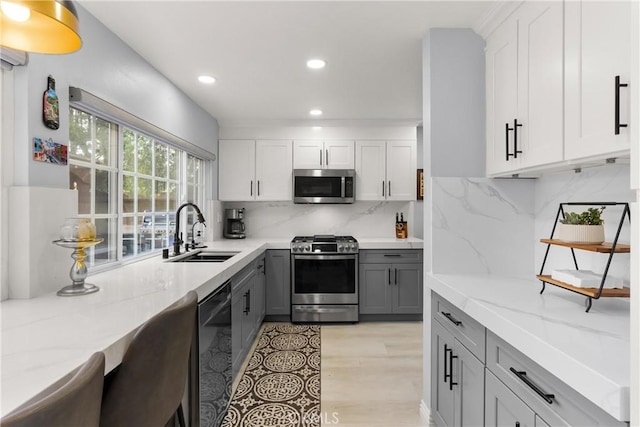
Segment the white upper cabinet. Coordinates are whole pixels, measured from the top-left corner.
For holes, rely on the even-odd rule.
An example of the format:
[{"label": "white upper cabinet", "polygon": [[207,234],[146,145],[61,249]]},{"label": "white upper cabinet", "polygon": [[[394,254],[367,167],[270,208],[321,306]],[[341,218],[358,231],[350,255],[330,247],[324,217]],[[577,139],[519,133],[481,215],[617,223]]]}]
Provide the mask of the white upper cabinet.
[{"label": "white upper cabinet", "polygon": [[415,200],[417,189],[417,172],[416,141],[387,141],[386,153],[387,161],[386,167],[387,187],[387,200]]},{"label": "white upper cabinet", "polygon": [[516,169],[519,165],[519,161],[513,152],[513,131],[508,129],[513,126],[513,122],[517,114],[517,94],[518,28],[516,19],[510,19],[497,28],[486,41],[486,95],[487,117],[487,174],[490,175]]},{"label": "white upper cabinet", "polygon": [[565,142],[565,158],[570,159],[629,150],[630,142],[629,86],[616,86],[617,75],[621,85],[632,83],[630,73],[631,55],[639,55],[631,51],[631,28],[633,17],[631,10],[631,1],[568,1],[564,4],[566,9],[565,32],[566,77]]},{"label": "white upper cabinet", "polygon": [[292,199],[292,142],[288,140],[266,141],[240,140],[220,140],[219,145],[219,201],[275,201]]},{"label": "white upper cabinet", "polygon": [[563,6],[561,2],[526,2],[487,38],[486,48],[487,114],[487,174],[492,175],[563,160]]},{"label": "white upper cabinet", "polygon": [[417,162],[416,151],[416,141],[356,141],[356,200],[415,200],[416,196],[417,185],[416,166]]},{"label": "white upper cabinet", "polygon": [[356,200],[385,200],[386,196],[386,141],[356,141],[356,156],[355,165],[356,175]]},{"label": "white upper cabinet", "polygon": [[523,152],[517,155],[522,158],[522,167],[529,167],[541,164],[557,162],[563,160],[563,3],[556,1],[534,1],[523,4],[518,11],[518,124],[523,124],[514,132],[514,143],[517,135],[518,149]]},{"label": "white upper cabinet", "polygon": [[293,144],[294,148],[293,159],[293,165],[294,169],[354,169],[355,165],[354,158],[354,141],[320,141],[314,140],[302,141],[296,140]]},{"label": "white upper cabinet", "polygon": [[219,140],[218,166],[219,180],[219,200],[226,201],[241,201],[254,200],[255,184],[255,141],[251,140]]},{"label": "white upper cabinet", "polygon": [[261,141],[256,141],[256,200],[267,201],[279,201],[292,199],[292,164],[293,160],[292,155],[292,141],[284,140],[263,140]]}]

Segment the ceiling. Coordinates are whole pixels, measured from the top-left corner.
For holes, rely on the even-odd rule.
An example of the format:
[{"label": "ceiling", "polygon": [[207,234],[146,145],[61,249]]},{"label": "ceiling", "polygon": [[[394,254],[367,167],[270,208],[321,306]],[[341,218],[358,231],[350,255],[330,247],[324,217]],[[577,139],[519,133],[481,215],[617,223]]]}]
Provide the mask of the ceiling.
[{"label": "ceiling", "polygon": [[[256,1],[105,1],[85,0],[78,2],[96,17],[224,126],[275,125],[316,125],[368,123],[404,124],[421,122],[422,112],[422,38],[431,27],[457,28],[478,26],[495,2],[481,1],[399,1],[381,2],[359,1]],[[305,65],[307,60],[315,57],[327,60],[327,66],[321,70],[310,70]],[[200,74],[210,74],[218,80],[212,85],[204,85],[196,80]],[[309,111],[315,108],[323,110],[324,114],[317,118],[310,117]]]}]

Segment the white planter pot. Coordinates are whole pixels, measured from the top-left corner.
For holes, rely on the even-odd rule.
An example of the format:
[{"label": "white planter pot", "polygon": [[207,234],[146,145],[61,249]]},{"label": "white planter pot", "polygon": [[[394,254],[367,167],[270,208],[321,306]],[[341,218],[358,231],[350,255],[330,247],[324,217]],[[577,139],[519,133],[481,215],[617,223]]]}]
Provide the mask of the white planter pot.
[{"label": "white planter pot", "polygon": [[559,223],[556,228],[554,235],[555,238],[561,241],[569,243],[588,244],[598,244],[603,243],[605,239],[604,232],[604,225],[572,225]]}]

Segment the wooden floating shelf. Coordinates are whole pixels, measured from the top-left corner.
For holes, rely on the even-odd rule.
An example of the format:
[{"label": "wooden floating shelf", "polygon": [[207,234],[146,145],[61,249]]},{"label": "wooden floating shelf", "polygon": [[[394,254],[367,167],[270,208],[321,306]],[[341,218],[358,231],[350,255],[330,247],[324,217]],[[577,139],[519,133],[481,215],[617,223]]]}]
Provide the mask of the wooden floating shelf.
[{"label": "wooden floating shelf", "polygon": [[[554,279],[549,275],[538,275],[535,277],[544,282],[593,298],[597,296],[599,288],[583,288],[574,286]],[[603,288],[602,293],[600,297],[617,297],[626,298],[630,297],[630,288]]]},{"label": "wooden floating shelf", "polygon": [[[612,244],[607,242],[600,244],[580,244],[564,242],[559,240],[553,239],[540,239],[540,242],[548,244],[562,246],[577,249],[594,252],[601,253],[611,253]],[[615,249],[615,253],[630,253],[630,245],[618,243]]]}]

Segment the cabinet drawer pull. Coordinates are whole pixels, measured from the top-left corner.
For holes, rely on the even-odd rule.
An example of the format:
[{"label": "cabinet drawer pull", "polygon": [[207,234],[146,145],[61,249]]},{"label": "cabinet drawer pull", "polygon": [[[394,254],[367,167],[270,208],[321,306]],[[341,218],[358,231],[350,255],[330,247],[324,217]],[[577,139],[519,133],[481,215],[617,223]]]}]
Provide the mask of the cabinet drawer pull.
[{"label": "cabinet drawer pull", "polygon": [[385,254],[382,256],[387,257],[400,257],[403,255],[399,254]]},{"label": "cabinet drawer pull", "polygon": [[462,322],[454,318],[451,314],[452,313],[445,312],[441,312],[441,314],[454,324],[456,326],[461,326],[462,324]]},{"label": "cabinet drawer pull", "polygon": [[527,378],[525,371],[518,371],[512,367],[510,367],[510,371],[513,373],[522,381],[541,397],[548,403],[550,404],[554,403],[552,399],[556,399],[554,394],[549,394],[544,392],[537,386]]},{"label": "cabinet drawer pull", "polygon": [[628,127],[628,124],[624,124],[620,123],[620,87],[628,87],[628,83],[620,83],[620,75],[615,76],[615,127],[614,134],[619,136],[620,132],[620,128],[624,127]]}]

